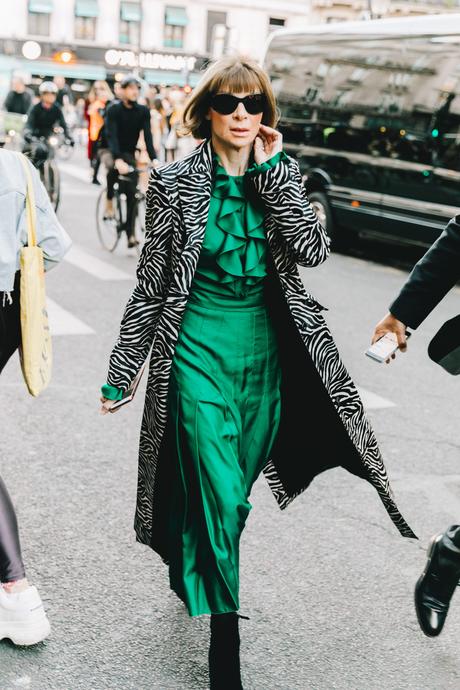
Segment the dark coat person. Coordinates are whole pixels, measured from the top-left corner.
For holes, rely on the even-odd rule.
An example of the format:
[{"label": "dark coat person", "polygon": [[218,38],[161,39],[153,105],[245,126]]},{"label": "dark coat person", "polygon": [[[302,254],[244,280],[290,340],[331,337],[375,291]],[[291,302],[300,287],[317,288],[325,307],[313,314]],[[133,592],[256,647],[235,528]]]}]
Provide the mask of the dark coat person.
[{"label": "dark coat person", "polygon": [[[397,297],[390,306],[390,313],[376,326],[373,338],[373,343],[387,333],[394,333],[402,350],[406,349],[406,327],[417,328],[460,279],[460,214],[450,221],[445,230],[414,268]],[[448,611],[450,601],[460,579],[460,525],[452,525],[446,531],[433,537],[429,549],[428,563],[416,586],[415,599],[417,616],[423,632],[429,636],[437,636],[442,631]],[[451,321],[447,322],[431,342],[429,350],[430,356],[451,373],[460,374],[460,316],[455,316]]]}]

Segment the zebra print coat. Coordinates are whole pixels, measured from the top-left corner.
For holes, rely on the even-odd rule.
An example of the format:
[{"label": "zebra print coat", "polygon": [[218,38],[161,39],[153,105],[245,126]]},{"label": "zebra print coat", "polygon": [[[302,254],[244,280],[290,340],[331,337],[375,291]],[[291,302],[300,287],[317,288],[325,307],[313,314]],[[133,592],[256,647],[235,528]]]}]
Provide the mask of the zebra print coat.
[{"label": "zebra print coat", "polygon": [[[284,509],[323,470],[340,465],[369,481],[376,489],[390,517],[403,536],[416,537],[396,507],[377,443],[356,389],[341,360],[322,313],[323,307],[305,290],[296,265],[314,267],[328,258],[329,240],[307,199],[296,160],[289,158],[251,179],[264,204],[266,233],[269,246],[269,274],[266,280],[266,299],[278,336],[282,374],[282,412],[278,436],[264,472],[280,508]],[[122,320],[119,337],[111,355],[108,384],[126,390],[151,350],[145,405],[140,441],[137,505],[135,527],[138,541],[149,545],[167,561],[167,531],[173,445],[167,411],[168,384],[175,347],[204,236],[211,193],[213,165],[210,143],[206,141],[191,154],[152,173],[147,194],[146,240],[137,269],[137,284],[129,300]]]}]

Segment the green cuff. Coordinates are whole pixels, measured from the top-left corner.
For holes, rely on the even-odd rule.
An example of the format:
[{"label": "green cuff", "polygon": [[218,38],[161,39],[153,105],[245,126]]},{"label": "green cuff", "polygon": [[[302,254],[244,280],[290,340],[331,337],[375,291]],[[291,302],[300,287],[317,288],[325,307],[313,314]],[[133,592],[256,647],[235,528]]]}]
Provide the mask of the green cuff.
[{"label": "green cuff", "polygon": [[254,164],[247,170],[247,174],[252,175],[256,175],[267,171],[276,166],[279,162],[288,158],[286,153],[283,151],[281,151],[276,154],[266,161],[260,164]]},{"label": "green cuff", "polygon": [[121,400],[124,392],[120,389],[106,384],[101,387],[101,392],[103,397],[110,400]]}]

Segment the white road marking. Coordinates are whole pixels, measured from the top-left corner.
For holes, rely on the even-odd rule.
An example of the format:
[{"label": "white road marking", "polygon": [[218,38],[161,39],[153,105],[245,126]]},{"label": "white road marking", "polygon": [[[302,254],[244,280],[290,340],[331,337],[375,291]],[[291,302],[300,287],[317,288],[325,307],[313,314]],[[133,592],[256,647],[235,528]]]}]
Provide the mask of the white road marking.
[{"label": "white road marking", "polygon": [[80,269],[90,274],[103,281],[117,281],[134,280],[134,276],[119,269],[106,262],[95,257],[87,252],[79,246],[73,245],[65,257],[65,260]]},{"label": "white road marking", "polygon": [[365,409],[382,409],[386,408],[395,407],[396,405],[391,401],[363,388],[359,387],[358,391],[363,402]]},{"label": "white road marking", "polygon": [[86,183],[90,188],[90,181],[91,171],[88,163],[88,169],[84,171],[81,167],[68,162],[59,162],[58,165],[59,169],[64,173],[70,176]]},{"label": "white road marking", "polygon": [[49,298],[47,298],[47,308],[49,319],[51,333],[53,336],[64,335],[86,335],[96,333],[93,329]]}]

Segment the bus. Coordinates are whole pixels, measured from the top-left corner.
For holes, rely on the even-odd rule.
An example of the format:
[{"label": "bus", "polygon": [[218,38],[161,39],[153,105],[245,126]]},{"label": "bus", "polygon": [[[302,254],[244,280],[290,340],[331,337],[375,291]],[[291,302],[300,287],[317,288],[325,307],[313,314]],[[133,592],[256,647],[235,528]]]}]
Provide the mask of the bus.
[{"label": "bus", "polygon": [[273,33],[267,43],[263,63],[270,76],[281,113],[279,128],[282,133],[286,152],[298,160],[306,190],[319,218],[325,226],[336,247],[346,246],[355,234],[393,243],[429,246],[439,235],[449,220],[460,212],[460,13],[431,16],[319,25],[300,30],[283,29]]}]

